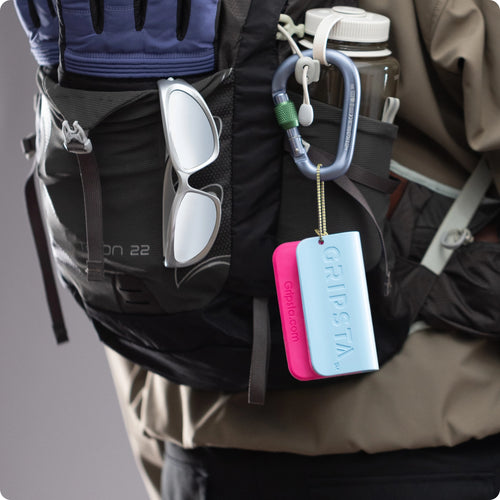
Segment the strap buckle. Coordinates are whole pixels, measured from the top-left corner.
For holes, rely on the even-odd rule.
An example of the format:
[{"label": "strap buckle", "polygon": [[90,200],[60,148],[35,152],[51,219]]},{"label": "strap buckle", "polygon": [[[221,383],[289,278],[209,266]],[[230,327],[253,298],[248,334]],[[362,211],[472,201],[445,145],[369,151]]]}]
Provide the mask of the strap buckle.
[{"label": "strap buckle", "polygon": [[454,250],[460,247],[460,246],[469,244],[473,242],[474,238],[469,228],[465,228],[463,229],[453,229],[443,233],[441,237],[441,245],[448,249]]},{"label": "strap buckle", "polygon": [[70,126],[68,121],[64,120],[62,124],[62,132],[64,136],[64,146],[67,151],[76,154],[87,154],[93,151],[92,143],[83,129],[79,124],[78,121],[74,121],[72,126]]}]

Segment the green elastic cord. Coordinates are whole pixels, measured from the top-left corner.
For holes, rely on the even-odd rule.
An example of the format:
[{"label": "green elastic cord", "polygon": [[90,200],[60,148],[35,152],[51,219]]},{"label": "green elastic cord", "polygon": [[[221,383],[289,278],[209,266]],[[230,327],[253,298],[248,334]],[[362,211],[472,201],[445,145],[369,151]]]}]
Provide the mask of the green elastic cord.
[{"label": "green elastic cord", "polygon": [[278,123],[283,129],[287,130],[294,127],[298,127],[299,125],[298,117],[294,103],[291,101],[286,101],[276,105],[274,109],[275,113]]}]

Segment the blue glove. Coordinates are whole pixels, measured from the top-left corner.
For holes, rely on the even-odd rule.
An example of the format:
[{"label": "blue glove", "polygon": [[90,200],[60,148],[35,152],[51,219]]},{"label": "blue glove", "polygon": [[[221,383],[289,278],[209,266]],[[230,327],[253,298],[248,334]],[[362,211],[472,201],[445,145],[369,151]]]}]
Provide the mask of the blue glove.
[{"label": "blue glove", "polygon": [[59,26],[59,22],[56,13],[55,5],[52,0],[14,0],[16,10],[24,29],[29,37],[31,50],[38,64],[42,66],[52,66],[59,64],[59,48],[58,44]]},{"label": "blue glove", "polygon": [[173,77],[213,71],[215,66],[215,53],[214,46],[218,6],[218,0],[60,0],[61,42],[61,73],[120,79]]}]

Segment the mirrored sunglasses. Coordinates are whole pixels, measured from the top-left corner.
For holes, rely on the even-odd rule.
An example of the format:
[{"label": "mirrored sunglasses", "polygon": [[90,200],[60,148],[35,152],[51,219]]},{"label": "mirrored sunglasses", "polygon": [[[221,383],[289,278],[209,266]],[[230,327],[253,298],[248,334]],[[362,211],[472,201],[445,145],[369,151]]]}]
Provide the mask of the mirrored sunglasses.
[{"label": "mirrored sunglasses", "polygon": [[[183,80],[168,79],[158,81],[160,104],[168,158],[165,174],[163,198],[163,240],[164,264],[168,267],[185,267],[197,263],[208,254],[216,238],[220,226],[221,212],[221,201],[214,193],[192,187],[189,183],[189,177],[212,163],[219,155],[219,139],[214,119],[205,101],[196,89]],[[175,188],[172,181],[172,169],[175,173],[178,182]]]}]

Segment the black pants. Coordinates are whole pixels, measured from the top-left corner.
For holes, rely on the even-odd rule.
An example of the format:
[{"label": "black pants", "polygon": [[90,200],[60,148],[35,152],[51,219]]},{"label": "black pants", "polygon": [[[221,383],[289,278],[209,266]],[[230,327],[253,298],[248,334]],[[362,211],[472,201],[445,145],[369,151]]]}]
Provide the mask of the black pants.
[{"label": "black pants", "polygon": [[202,448],[186,450],[172,444],[167,445],[162,481],[163,500],[358,500],[490,500],[496,497],[500,488],[500,434],[478,441],[473,441],[451,448],[442,447],[399,451],[371,455],[363,453],[309,457],[291,454],[212,448]]}]

